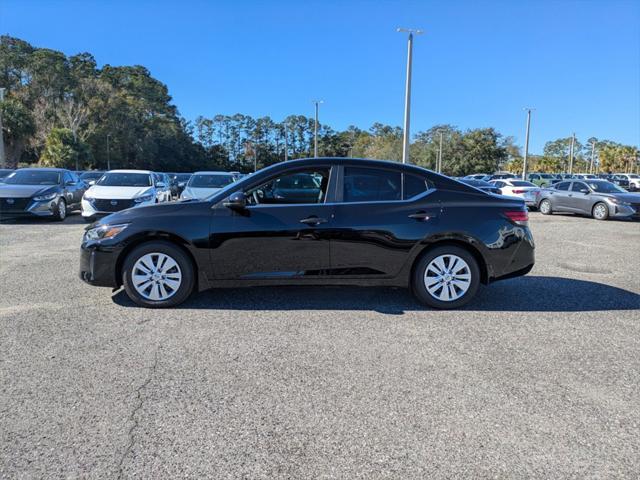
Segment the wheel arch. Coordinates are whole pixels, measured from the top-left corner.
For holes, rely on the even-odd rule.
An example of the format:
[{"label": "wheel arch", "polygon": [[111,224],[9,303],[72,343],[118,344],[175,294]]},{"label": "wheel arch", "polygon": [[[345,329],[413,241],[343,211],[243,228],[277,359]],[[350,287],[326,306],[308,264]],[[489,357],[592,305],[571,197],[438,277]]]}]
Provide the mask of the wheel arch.
[{"label": "wheel arch", "polygon": [[177,235],[168,232],[158,231],[152,232],[145,232],[137,236],[129,241],[120,253],[116,261],[115,274],[118,287],[122,286],[122,270],[127,256],[136,248],[146,243],[154,241],[164,241],[171,244],[184,252],[190,260],[194,269],[195,284],[195,288],[198,289],[199,285],[200,270],[197,262],[193,254],[188,247],[189,242]]},{"label": "wheel arch", "polygon": [[409,273],[409,280],[413,279],[415,269],[420,259],[430,251],[436,248],[449,245],[459,247],[467,251],[473,256],[477,263],[480,270],[482,284],[488,284],[490,276],[488,271],[487,262],[480,250],[470,241],[461,239],[461,238],[452,237],[431,241],[423,246],[413,259]]}]

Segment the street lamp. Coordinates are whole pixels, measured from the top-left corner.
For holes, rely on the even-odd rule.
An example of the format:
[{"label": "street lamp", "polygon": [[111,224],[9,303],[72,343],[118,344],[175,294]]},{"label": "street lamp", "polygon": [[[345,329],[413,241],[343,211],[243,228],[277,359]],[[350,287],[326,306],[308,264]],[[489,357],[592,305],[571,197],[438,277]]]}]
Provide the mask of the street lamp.
[{"label": "street lamp", "polygon": [[315,105],[315,112],[314,135],[314,158],[318,158],[318,122],[319,104],[324,103],[323,100],[314,100],[313,102]]},{"label": "street lamp", "polygon": [[524,108],[525,111],[527,111],[527,120],[526,129],[525,144],[525,148],[523,162],[523,167],[522,180],[526,180],[527,172],[528,151],[529,145],[529,137],[530,127],[531,113],[534,108]]},{"label": "street lamp", "polygon": [[403,32],[408,33],[407,62],[406,73],[405,96],[404,121],[403,143],[402,154],[402,163],[407,163],[409,159],[410,127],[410,108],[411,84],[412,62],[412,57],[413,35],[419,35],[423,33],[423,30],[401,28],[397,28],[396,32]]},{"label": "street lamp", "polygon": [[442,152],[443,134],[442,130],[438,130],[439,136],[439,148],[438,161],[437,172],[441,174],[442,172]]},{"label": "street lamp", "polygon": [[[4,141],[3,128],[1,110],[0,113],[0,168],[4,168],[6,165],[6,158],[5,154]],[[0,102],[4,102],[4,95],[6,88],[0,88]]]},{"label": "street lamp", "polygon": [[573,173],[574,155],[575,135],[575,133],[573,133],[571,139],[569,158],[569,172],[567,173],[571,174]]},{"label": "street lamp", "polygon": [[594,169],[594,162],[595,154],[596,142],[595,139],[592,143],[591,159],[589,173],[592,174]]}]

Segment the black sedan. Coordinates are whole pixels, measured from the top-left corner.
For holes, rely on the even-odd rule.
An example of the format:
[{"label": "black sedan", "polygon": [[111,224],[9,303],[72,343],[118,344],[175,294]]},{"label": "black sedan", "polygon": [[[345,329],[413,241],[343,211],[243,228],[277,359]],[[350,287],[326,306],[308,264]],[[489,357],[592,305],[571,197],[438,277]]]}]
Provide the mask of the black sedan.
[{"label": "black sedan", "polygon": [[[419,167],[375,160],[321,158],[292,161],[273,165],[228,186],[207,199],[134,208],[115,213],[86,228],[81,248],[80,278],[93,285],[124,289],[133,301],[145,307],[169,307],[183,302],[193,291],[214,287],[298,284],[311,285],[407,286],[423,304],[438,308],[455,308],[466,304],[476,293],[480,284],[526,274],[534,265],[534,244],[528,225],[528,213],[522,200],[495,196]],[[292,183],[297,188],[278,188]]]},{"label": "black sedan", "polygon": [[494,184],[481,180],[463,178],[458,181],[474,187],[486,192],[496,194],[501,194],[500,189],[495,186]]},{"label": "black sedan", "polygon": [[547,215],[556,212],[565,212],[589,215],[598,220],[605,220],[609,218],[640,218],[640,194],[629,193],[618,186],[606,180],[599,179],[593,180],[576,180],[564,181],[542,191],[538,198],[538,207],[540,212]]},{"label": "black sedan", "polygon": [[0,217],[49,217],[61,221],[66,218],[68,211],[80,208],[81,199],[88,186],[78,178],[75,173],[65,169],[45,168],[28,168],[17,170],[4,179],[4,183],[0,184]]}]

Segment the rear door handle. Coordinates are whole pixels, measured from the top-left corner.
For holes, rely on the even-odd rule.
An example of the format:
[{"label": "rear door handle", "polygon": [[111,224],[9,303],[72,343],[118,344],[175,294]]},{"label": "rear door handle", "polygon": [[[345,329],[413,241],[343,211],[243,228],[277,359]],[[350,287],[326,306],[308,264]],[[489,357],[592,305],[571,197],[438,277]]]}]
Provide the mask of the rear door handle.
[{"label": "rear door handle", "polygon": [[324,218],[320,218],[316,216],[310,216],[310,217],[299,220],[301,221],[299,222],[308,225],[318,225],[323,223],[327,223],[328,220]]},{"label": "rear door handle", "polygon": [[437,215],[426,213],[428,212],[420,211],[415,213],[408,215],[409,218],[417,220],[425,221],[435,217]]}]

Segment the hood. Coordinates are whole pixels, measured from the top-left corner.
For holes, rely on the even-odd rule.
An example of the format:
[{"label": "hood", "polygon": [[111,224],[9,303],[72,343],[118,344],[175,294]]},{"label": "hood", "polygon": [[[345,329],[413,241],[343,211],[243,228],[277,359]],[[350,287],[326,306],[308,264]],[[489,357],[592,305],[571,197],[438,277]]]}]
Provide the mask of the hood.
[{"label": "hood", "polygon": [[199,188],[187,187],[183,193],[193,198],[202,199],[208,197],[221,190],[221,188]]},{"label": "hood", "polygon": [[148,186],[144,187],[109,186],[94,185],[87,190],[86,195],[99,199],[130,199],[142,196],[146,193],[152,193],[152,187]]},{"label": "hood", "polygon": [[49,191],[55,191],[59,187],[56,185],[24,185],[4,184],[0,184],[0,197],[5,198],[25,198],[43,194]]},{"label": "hood", "polygon": [[632,203],[640,203],[640,194],[634,193],[617,193],[609,194],[599,193],[598,195],[611,198],[614,197],[622,201]]},{"label": "hood", "polygon": [[166,202],[152,205],[132,208],[111,214],[104,217],[94,224],[110,224],[129,223],[141,218],[156,217],[167,214],[173,214],[185,208],[190,203],[170,202]]}]

